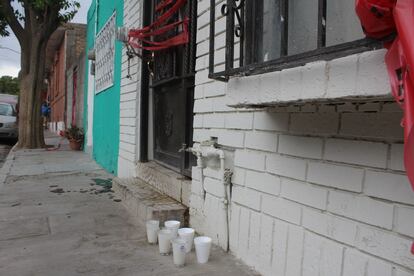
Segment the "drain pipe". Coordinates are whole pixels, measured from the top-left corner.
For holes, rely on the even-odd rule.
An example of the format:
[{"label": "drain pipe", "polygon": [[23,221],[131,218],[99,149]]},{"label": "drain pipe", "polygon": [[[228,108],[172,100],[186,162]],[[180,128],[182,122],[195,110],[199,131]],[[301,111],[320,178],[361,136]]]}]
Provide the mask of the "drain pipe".
[{"label": "drain pipe", "polygon": [[[226,218],[226,224],[225,228],[226,236],[226,246],[225,250],[229,252],[229,242],[230,234],[229,217],[230,219],[229,210],[230,186],[232,173],[230,169],[225,169],[225,155],[223,150],[216,148],[216,142],[208,140],[199,144],[195,144],[192,148],[187,148],[186,151],[193,153],[197,158],[197,167],[203,169],[203,158],[219,157],[220,163],[220,174],[222,178],[221,180],[223,184],[224,193],[224,197],[222,201]],[[204,185],[204,181],[203,176],[201,182],[204,193],[205,193]]]},{"label": "drain pipe", "polygon": [[230,194],[231,180],[233,173],[230,169],[225,169],[224,173],[223,174],[223,181],[225,192],[224,204],[225,208],[226,218],[226,228],[227,240],[226,251],[228,252],[230,248],[230,210],[229,206],[230,202],[229,200],[230,198]]}]

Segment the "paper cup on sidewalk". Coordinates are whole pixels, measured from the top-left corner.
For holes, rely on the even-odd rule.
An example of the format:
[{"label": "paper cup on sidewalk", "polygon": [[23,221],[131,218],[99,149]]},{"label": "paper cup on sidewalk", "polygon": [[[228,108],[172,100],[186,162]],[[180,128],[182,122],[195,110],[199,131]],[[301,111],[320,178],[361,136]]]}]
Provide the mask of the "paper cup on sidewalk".
[{"label": "paper cup on sidewalk", "polygon": [[198,263],[203,264],[208,262],[209,257],[211,248],[212,240],[211,238],[203,236],[202,236],[194,239],[194,241],[196,253]]},{"label": "paper cup on sidewalk", "polygon": [[178,229],[178,234],[181,239],[185,240],[186,244],[186,253],[187,253],[191,252],[194,236],[195,231],[191,228],[182,228]]},{"label": "paper cup on sidewalk", "polygon": [[185,265],[186,253],[186,247],[185,249],[186,242],[185,240],[180,238],[176,238],[171,241],[173,250],[173,259],[174,263],[177,267],[181,267]]},{"label": "paper cup on sidewalk", "polygon": [[146,226],[147,236],[148,242],[151,244],[156,244],[157,242],[159,227],[159,221],[157,220],[150,220],[146,222]]},{"label": "paper cup on sidewalk", "polygon": [[161,255],[169,255],[171,251],[171,230],[167,229],[163,229],[158,232],[158,239],[159,247],[159,251]]},{"label": "paper cup on sidewalk", "polygon": [[172,238],[176,238],[178,233],[178,230],[180,226],[180,221],[173,220],[169,220],[164,222],[165,228],[171,230],[172,232]]}]

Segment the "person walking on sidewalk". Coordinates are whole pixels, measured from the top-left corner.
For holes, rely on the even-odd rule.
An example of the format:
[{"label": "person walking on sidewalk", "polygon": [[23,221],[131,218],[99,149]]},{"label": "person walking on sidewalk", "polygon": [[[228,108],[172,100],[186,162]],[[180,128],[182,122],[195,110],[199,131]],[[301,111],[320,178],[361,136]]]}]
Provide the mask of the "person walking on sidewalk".
[{"label": "person walking on sidewalk", "polygon": [[43,119],[43,127],[46,129],[48,129],[48,123],[50,115],[51,109],[49,104],[47,103],[49,102],[44,101],[41,106],[41,111]]}]

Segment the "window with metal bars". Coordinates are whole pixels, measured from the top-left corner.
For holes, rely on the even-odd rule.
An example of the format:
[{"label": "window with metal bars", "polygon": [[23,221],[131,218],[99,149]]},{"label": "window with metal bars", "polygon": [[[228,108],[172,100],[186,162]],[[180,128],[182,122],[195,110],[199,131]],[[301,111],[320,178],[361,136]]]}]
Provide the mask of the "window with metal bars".
[{"label": "window with metal bars", "polygon": [[[216,0],[211,0],[210,19],[210,57],[209,76],[214,79],[226,81],[230,76],[259,74],[302,65],[317,60],[328,60],[356,53],[381,47],[381,43],[366,39],[354,10],[354,1],[333,0],[227,0],[221,3],[221,7],[216,6]],[[222,15],[226,17],[226,33],[225,70],[217,72],[216,68],[220,68],[215,62],[215,50],[216,9],[220,9]],[[235,49],[240,49],[240,53],[235,53]],[[240,47],[235,47],[238,43]]]}]

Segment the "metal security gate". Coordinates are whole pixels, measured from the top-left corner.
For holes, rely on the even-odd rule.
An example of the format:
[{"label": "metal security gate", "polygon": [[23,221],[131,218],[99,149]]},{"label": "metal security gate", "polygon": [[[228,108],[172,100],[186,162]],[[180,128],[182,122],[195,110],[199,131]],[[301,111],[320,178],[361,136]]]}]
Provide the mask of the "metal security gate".
[{"label": "metal security gate", "polygon": [[[149,70],[152,77],[151,87],[153,92],[153,142],[154,160],[186,176],[191,176],[192,157],[188,152],[180,151],[183,147],[192,145],[193,121],[193,111],[195,67],[197,0],[188,0],[186,4],[180,11],[172,21],[181,19],[186,17],[190,18],[189,32],[190,34],[190,41],[187,45],[173,47],[165,50],[155,52],[152,56],[152,63]],[[152,0],[152,21],[155,17],[154,8],[164,0]],[[172,30],[159,39],[167,39],[172,36],[176,35],[177,30]]]}]

